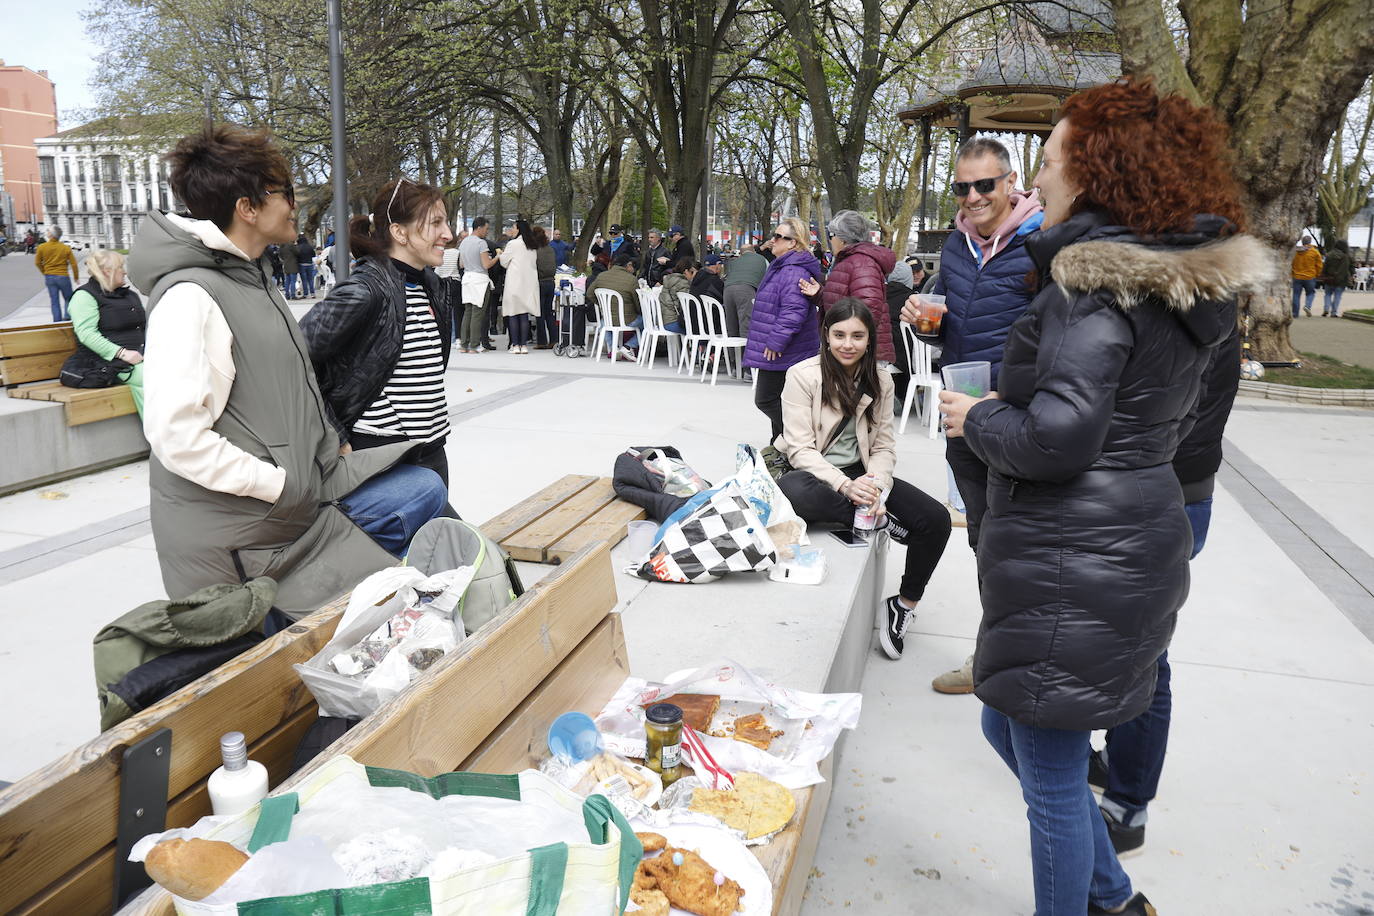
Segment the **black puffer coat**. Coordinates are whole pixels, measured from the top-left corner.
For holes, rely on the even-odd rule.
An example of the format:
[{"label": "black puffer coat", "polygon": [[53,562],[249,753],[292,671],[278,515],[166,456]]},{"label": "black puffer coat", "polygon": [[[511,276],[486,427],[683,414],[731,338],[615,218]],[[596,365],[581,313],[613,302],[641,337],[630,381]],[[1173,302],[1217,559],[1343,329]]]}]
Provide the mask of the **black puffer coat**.
[{"label": "black puffer coat", "polygon": [[[401,354],[407,317],[405,280],[400,270],[388,259],[365,257],[359,260],[348,279],[335,285],[326,297],[299,321],[332,423],[345,441],[353,424],[381,393]],[[443,363],[447,366],[452,344],[453,314],[442,279],[428,266],[423,272],[423,286],[433,308],[441,340]]]},{"label": "black puffer coat", "polygon": [[968,413],[964,429],[970,446],[989,466],[988,503],[978,554],[983,610],[973,671],[976,694],[987,704],[1020,722],[1039,727],[1084,730],[1117,726],[1145,711],[1155,689],[1156,658],[1169,646],[1178,610],[1187,596],[1191,534],[1171,460],[1194,420],[1202,373],[1213,350],[1231,333],[1237,294],[1263,286],[1274,267],[1262,244],[1249,236],[1222,237],[1228,226],[1218,218],[1199,217],[1195,232],[1143,242],[1099,213],[1087,212],[1036,235],[1026,242],[1042,277],[1054,277],[1011,328],[999,380],[1000,400],[980,401]]}]

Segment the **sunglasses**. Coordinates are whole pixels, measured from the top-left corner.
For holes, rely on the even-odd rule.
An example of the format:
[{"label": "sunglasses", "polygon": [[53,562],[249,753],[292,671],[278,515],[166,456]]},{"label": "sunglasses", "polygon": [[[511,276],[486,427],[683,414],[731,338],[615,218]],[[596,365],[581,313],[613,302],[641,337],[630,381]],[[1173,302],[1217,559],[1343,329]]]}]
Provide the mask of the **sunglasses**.
[{"label": "sunglasses", "polygon": [[391,212],[392,205],[393,205],[402,183],[407,183],[409,180],[401,176],[397,181],[387,206],[387,223],[393,223]]},{"label": "sunglasses", "polygon": [[289,205],[294,207],[296,202],[294,188],[293,184],[288,183],[285,187],[277,190],[267,190],[263,193],[265,197],[274,194],[281,194]]},{"label": "sunglasses", "polygon": [[990,194],[994,189],[997,182],[1011,175],[1014,171],[1010,170],[994,177],[979,179],[971,182],[963,181],[955,181],[951,184],[953,195],[958,198],[968,197],[971,188],[982,195]]},{"label": "sunglasses", "polygon": [[773,238],[774,241],[781,240],[794,241],[793,237],[779,233],[774,233]]}]

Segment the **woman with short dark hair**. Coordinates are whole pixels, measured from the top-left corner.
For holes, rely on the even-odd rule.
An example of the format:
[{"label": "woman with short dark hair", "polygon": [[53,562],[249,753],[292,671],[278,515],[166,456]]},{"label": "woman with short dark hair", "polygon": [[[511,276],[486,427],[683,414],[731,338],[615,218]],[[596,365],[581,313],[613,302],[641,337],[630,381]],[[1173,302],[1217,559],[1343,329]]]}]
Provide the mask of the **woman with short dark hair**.
[{"label": "woman with short dark hair", "polygon": [[374,197],[369,214],[351,220],[349,243],[358,260],[348,278],[340,283],[300,321],[332,421],[352,450],[406,441],[415,443],[406,461],[435,471],[448,484],[448,465],[444,447],[450,428],[443,377],[452,345],[452,311],[444,284],[435,271],[452,236],[441,192],[432,186],[402,178],[388,184]]},{"label": "woman with short dark hair", "polygon": [[1045,202],[1044,229],[1025,242],[1038,271],[1040,292],[1010,330],[996,393],[980,399],[947,390],[940,395],[948,436],[962,436],[989,468],[988,506],[977,553],[983,614],[973,666],[974,691],[984,703],[982,731],[1019,779],[1028,808],[1036,913],[1040,916],[1156,912],[1123,871],[1087,782],[1090,732],[1128,722],[1152,705],[1158,670],[1186,595],[1192,533],[1171,459],[1192,423],[1210,354],[1235,328],[1237,296],[1267,283],[1273,261],[1259,241],[1239,233],[1245,218],[1226,152],[1226,130],[1213,114],[1175,95],[1160,96],[1149,82],[1125,80],[1081,92],[1065,102],[1034,182]]}]

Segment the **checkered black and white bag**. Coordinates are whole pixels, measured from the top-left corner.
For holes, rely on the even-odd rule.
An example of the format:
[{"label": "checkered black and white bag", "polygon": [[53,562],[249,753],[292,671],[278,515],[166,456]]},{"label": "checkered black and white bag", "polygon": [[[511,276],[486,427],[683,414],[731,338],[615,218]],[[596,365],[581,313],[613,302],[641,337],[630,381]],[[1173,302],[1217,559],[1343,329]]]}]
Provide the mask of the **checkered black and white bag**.
[{"label": "checkered black and white bag", "polygon": [[644,579],[681,583],[705,583],[731,572],[763,571],[775,565],[777,558],[776,547],[745,495],[736,483],[729,482],[720,487],[699,494],[686,505],[666,521],[647,559],[635,572]]}]

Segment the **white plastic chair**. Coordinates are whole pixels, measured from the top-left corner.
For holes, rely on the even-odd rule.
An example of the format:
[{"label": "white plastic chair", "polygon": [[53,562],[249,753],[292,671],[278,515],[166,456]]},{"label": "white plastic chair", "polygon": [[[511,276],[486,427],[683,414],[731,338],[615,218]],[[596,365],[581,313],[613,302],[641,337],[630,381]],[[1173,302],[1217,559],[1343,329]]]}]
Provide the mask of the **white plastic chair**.
[{"label": "white plastic chair", "polygon": [[[700,300],[706,319],[706,337],[701,381],[705,382],[707,366],[713,354],[717,357],[711,369],[711,385],[716,385],[719,366],[722,359],[729,360],[732,351],[737,352],[739,356],[733,361],[736,366],[742,363],[743,352],[748,338],[728,335],[725,309],[721,302],[709,296],[701,296]],[[730,375],[736,375],[735,369],[728,369]]]},{"label": "white plastic chair", "polygon": [[667,340],[668,364],[671,368],[677,358],[682,336],[680,332],[669,331],[665,329],[660,298],[661,288],[642,288],[638,290],[641,311],[645,326],[641,334],[641,346],[639,356],[639,364],[652,369],[656,358],[656,350],[659,340]]},{"label": "white plastic chair", "polygon": [[682,372],[685,366],[690,374],[695,374],[695,368],[698,344],[702,343],[711,336],[705,309],[698,297],[686,292],[677,294],[685,330],[682,336],[683,344],[682,353],[678,363],[678,373]]},{"label": "white plastic chair", "polygon": [[911,324],[899,322],[910,369],[906,396],[903,405],[899,434],[904,433],[918,389],[925,389],[924,408],[918,412],[918,421],[926,423],[928,438],[935,439],[938,433],[938,393],[942,388],[941,378],[932,369],[933,354],[931,345],[917,336]]},{"label": "white plastic chair", "polygon": [[625,319],[624,302],[621,294],[613,290],[595,289],[598,316],[593,354],[594,361],[600,361],[607,333],[611,334],[610,361],[615,362],[624,336],[637,333],[637,329],[629,325]]}]

